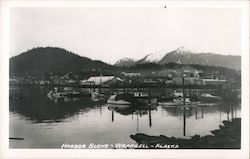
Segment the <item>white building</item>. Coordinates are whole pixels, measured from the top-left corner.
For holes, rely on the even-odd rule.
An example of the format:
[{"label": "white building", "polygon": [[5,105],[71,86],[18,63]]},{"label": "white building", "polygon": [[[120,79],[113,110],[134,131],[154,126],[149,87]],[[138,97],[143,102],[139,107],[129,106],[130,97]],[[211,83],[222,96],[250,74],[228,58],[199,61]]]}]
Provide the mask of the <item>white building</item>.
[{"label": "white building", "polygon": [[118,82],[122,82],[123,80],[117,77],[113,76],[99,76],[95,77],[91,77],[86,81],[89,82],[90,82],[94,84],[94,85],[109,84],[107,83]]}]

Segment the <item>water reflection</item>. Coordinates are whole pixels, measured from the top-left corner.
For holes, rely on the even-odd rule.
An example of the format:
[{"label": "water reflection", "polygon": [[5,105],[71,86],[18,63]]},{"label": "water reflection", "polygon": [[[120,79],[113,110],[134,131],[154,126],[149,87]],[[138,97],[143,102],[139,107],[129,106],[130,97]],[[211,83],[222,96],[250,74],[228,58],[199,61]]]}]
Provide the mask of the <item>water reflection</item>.
[{"label": "water reflection", "polygon": [[120,114],[123,115],[128,115],[133,114],[136,110],[134,107],[130,106],[125,107],[123,106],[116,106],[108,105],[108,109],[112,111],[112,112],[116,111],[115,112]]},{"label": "water reflection", "polygon": [[56,98],[52,100],[49,99],[40,95],[41,93],[42,92],[37,92],[37,89],[29,89],[28,93],[27,95],[27,90],[23,89],[25,90],[19,90],[21,91],[27,96],[29,96],[29,98],[24,98],[20,100],[11,100],[9,101],[10,107],[10,112],[23,115],[24,116],[33,122],[37,123],[52,122],[59,122],[64,119],[78,114],[81,113],[86,113],[92,108],[96,106],[89,98],[81,98],[83,99],[75,98]]},{"label": "water reflection", "polygon": [[201,135],[209,135],[211,130],[217,129],[223,120],[230,120],[240,117],[240,103],[229,103],[205,104],[198,106],[189,105],[184,107],[173,106],[169,107],[160,106],[156,107],[150,107],[143,105],[139,107],[131,106],[113,106],[102,103],[94,102],[87,98],[79,99],[67,98],[63,98],[53,101],[46,97],[48,90],[44,89],[31,88],[19,90],[25,98],[18,100],[10,100],[10,136],[19,137],[24,137],[23,144],[18,145],[13,141],[14,147],[25,147],[38,148],[42,147],[49,148],[58,148],[62,142],[69,143],[88,143],[92,142],[101,143],[115,143],[119,142],[128,143],[133,143],[129,136],[136,133],[144,133],[150,135],[161,135],[185,138],[198,134]]},{"label": "water reflection", "polygon": [[[207,105],[201,106],[197,106],[193,107],[191,106],[173,107],[164,107],[163,109],[171,115],[180,116],[180,111],[182,111],[183,125],[183,136],[186,136],[186,128],[187,122],[186,124],[186,119],[192,117],[193,115],[193,111],[194,109],[194,114],[195,120],[196,120],[200,119],[198,117],[199,115],[201,119],[204,118],[205,118],[204,112],[204,110],[206,114],[210,114],[214,112],[218,112],[216,111],[219,110],[219,117],[220,119],[218,125],[221,125],[222,123],[222,113],[226,113],[227,117],[227,121],[229,121],[237,118],[237,108],[239,108],[238,104],[236,103],[218,103],[212,106],[205,106]],[[231,118],[230,116],[231,114]]]},{"label": "water reflection", "polygon": [[[186,126],[189,124],[193,124],[191,123],[187,123],[187,119],[194,117],[195,120],[198,120],[206,118],[206,114],[210,114],[215,113],[213,112],[219,113],[219,120],[218,125],[221,125],[222,119],[222,113],[226,113],[228,122],[229,121],[236,118],[237,118],[237,107],[239,110],[239,105],[236,103],[218,103],[216,104],[210,105],[212,104],[200,106],[186,106],[162,107],[163,110],[167,112],[170,116],[177,116],[182,117],[182,124],[183,136],[186,136]],[[137,109],[134,107],[122,107],[116,106],[110,107],[109,105],[109,110],[113,111],[112,112],[112,122],[116,122],[114,120],[114,114],[115,112],[123,115],[132,115],[132,120],[134,115],[136,115],[136,129],[138,134],[139,132],[139,126],[140,124],[139,119],[142,118],[142,115],[148,115],[148,122],[149,128],[152,127],[152,117],[151,113],[152,111],[156,111],[156,109]]]},{"label": "water reflection", "polygon": [[152,125],[152,118],[151,111],[156,111],[156,108],[154,107],[139,107],[119,105],[109,105],[108,108],[112,113],[111,117],[111,121],[114,122],[114,114],[115,112],[119,114],[127,116],[130,115],[131,115],[133,120],[135,114],[136,116],[136,122],[137,132],[139,132],[139,117],[142,117],[144,115],[148,115],[149,121],[148,119],[149,127],[153,126]]},{"label": "water reflection", "polygon": [[186,136],[186,108],[184,106],[183,113],[183,136]]},{"label": "water reflection", "polygon": [[152,124],[152,119],[151,114],[151,110],[147,111],[149,112],[149,125],[151,128]]},{"label": "water reflection", "polygon": [[[30,120],[34,122],[40,123],[45,122],[60,122],[62,119],[82,113],[86,113],[95,107],[99,107],[101,114],[102,112],[102,107],[108,106],[108,110],[112,111],[111,120],[114,123],[115,113],[126,116],[131,115],[135,115],[141,117],[144,115],[148,115],[149,120],[149,127],[153,126],[152,125],[152,116],[151,111],[157,110],[157,107],[147,107],[145,106],[139,107],[119,105],[106,105],[94,102],[89,98],[59,98],[54,98],[50,100],[46,97],[41,96],[41,94],[45,94],[46,90],[44,92],[39,89],[30,89],[29,87],[27,95],[27,90],[19,90],[19,92],[23,92],[26,96],[29,96],[29,98],[25,98],[21,100],[10,100],[10,112],[20,114],[26,117]],[[161,107],[171,116],[182,116],[183,120],[183,133],[185,137],[186,118],[190,118],[194,115],[195,120],[205,117],[205,114],[210,114],[219,111],[220,117],[220,123],[221,121],[221,114],[225,112],[227,116],[227,120],[229,120],[237,117],[236,112],[237,107],[237,103],[218,103],[211,106],[211,105],[193,106],[177,107],[179,106],[167,107]]]}]

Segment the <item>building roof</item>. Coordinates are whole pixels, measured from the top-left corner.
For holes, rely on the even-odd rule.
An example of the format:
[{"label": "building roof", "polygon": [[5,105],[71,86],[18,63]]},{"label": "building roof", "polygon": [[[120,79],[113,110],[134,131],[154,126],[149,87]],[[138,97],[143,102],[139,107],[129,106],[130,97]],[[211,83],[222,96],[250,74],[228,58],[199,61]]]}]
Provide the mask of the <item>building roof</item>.
[{"label": "building roof", "polygon": [[114,78],[116,77],[114,76],[98,76],[96,77],[91,77],[86,81],[90,81],[88,82],[92,81],[96,83],[96,84],[100,84],[101,83],[106,82],[113,79]]},{"label": "building roof", "polygon": [[123,82],[121,81],[125,81],[121,79],[122,78],[116,77],[117,80]]}]

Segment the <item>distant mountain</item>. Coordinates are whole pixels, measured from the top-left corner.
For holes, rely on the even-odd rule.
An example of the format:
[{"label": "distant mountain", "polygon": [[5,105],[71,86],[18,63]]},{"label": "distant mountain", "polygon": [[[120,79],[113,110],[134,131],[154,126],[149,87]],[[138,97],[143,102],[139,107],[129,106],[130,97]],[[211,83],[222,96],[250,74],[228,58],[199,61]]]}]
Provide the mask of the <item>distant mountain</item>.
[{"label": "distant mountain", "polygon": [[141,59],[135,62],[135,64],[155,63],[161,65],[169,63],[186,64],[194,64],[201,65],[216,66],[239,70],[241,69],[241,56],[222,55],[213,53],[196,53],[187,49],[183,47],[182,47],[170,52],[160,52],[152,53],[147,55]]},{"label": "distant mountain", "polygon": [[116,66],[120,66],[120,67],[124,66],[129,67],[135,65],[135,61],[137,61],[131,58],[123,58],[119,60],[113,65]]},{"label": "distant mountain", "polygon": [[211,66],[217,66],[234,69],[239,70],[241,69],[241,56],[222,55],[213,53],[196,53],[192,52],[189,50],[182,47],[180,48],[179,48],[166,54],[158,63],[161,64],[171,63],[186,64],[208,65]]},{"label": "distant mountain", "polygon": [[159,52],[155,52],[157,53],[152,53],[147,55],[141,59],[137,61],[136,60],[136,64],[151,63],[158,63],[163,57],[165,55]]},{"label": "distant mountain", "polygon": [[[125,70],[133,71],[141,68],[147,71],[147,68],[160,68],[162,65],[174,63],[181,64],[201,65],[216,66],[240,70],[241,66],[241,56],[228,56],[210,53],[195,53],[188,50],[184,48],[179,48],[166,54],[167,53],[162,53],[150,54],[141,59],[137,61],[129,58],[124,58],[120,60],[113,66],[100,61],[92,60],[86,57],[83,57],[61,48],[51,47],[39,47],[27,51],[17,56],[10,58],[10,76],[14,75],[35,76],[33,75],[42,76],[47,75],[50,73],[63,74],[69,72],[74,72],[84,77],[89,76],[97,75],[118,74],[122,71],[127,71]],[[117,67],[115,66],[127,66],[130,68],[125,68]]]},{"label": "distant mountain", "polygon": [[114,66],[112,66],[100,61],[95,61],[85,57],[83,57],[61,48],[49,47],[39,47],[27,51],[17,56],[10,58],[10,74],[13,75],[30,75],[47,73],[52,72],[67,72],[86,71],[94,69],[108,69]]}]

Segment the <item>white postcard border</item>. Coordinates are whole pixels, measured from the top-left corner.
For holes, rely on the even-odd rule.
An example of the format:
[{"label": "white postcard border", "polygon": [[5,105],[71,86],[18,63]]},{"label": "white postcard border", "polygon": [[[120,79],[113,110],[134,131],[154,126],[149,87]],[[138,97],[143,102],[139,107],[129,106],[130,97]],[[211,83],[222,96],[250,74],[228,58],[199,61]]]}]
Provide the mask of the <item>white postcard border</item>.
[{"label": "white postcard border", "polygon": [[[159,1],[155,2],[149,1],[137,1],[133,2],[129,1],[121,1],[117,2],[113,1],[66,1],[35,1],[30,0],[24,1],[23,0],[15,1],[10,0],[0,2],[1,12],[1,35],[1,56],[0,60],[1,64],[0,71],[1,75],[0,84],[1,91],[0,102],[0,110],[1,114],[0,119],[1,127],[0,142],[1,140],[0,153],[0,158],[76,158],[248,158],[249,152],[249,1],[200,1]],[[210,149],[206,150],[172,150],[105,150],[86,150],[39,149],[8,149],[9,142],[8,138],[9,122],[8,118],[9,114],[9,96],[9,90],[8,86],[9,78],[9,32],[9,9],[12,7],[87,7],[153,7],[160,8],[165,6],[170,7],[194,7],[229,8],[240,8],[242,11],[242,54],[241,52],[242,60],[242,109],[241,113],[242,119],[242,146],[241,150],[233,150],[229,149],[221,150]]]}]

